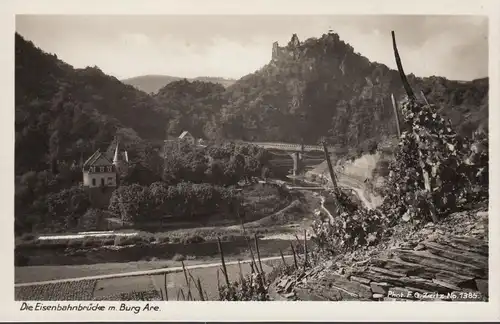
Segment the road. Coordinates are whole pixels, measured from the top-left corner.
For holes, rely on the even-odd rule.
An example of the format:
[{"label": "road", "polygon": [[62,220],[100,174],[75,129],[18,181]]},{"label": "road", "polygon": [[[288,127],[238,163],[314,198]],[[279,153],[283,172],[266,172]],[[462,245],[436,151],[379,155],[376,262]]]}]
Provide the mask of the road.
[{"label": "road", "polygon": [[[373,209],[380,205],[381,198],[375,196],[368,191],[364,183],[350,176],[336,171],[338,186],[353,190],[358,197],[362,202],[367,209]],[[297,186],[287,185],[287,188],[291,190],[319,190],[326,189],[328,186],[323,186],[311,187],[303,186],[305,187]],[[303,180],[299,180],[308,183],[313,184],[315,183]]]},{"label": "road", "polygon": [[[113,296],[135,292],[157,291],[162,296],[162,300],[185,300],[180,291],[187,295],[188,287],[182,267],[160,269],[108,275],[93,276],[49,281],[15,284],[16,294],[23,295],[22,291],[33,300],[45,300],[48,291],[52,294],[54,287],[50,284],[65,284],[56,289],[79,289],[81,281],[96,282],[90,296],[99,300],[106,300]],[[220,263],[198,265],[186,266],[188,277],[200,282],[203,290],[209,300],[219,300],[217,278],[222,285],[224,279],[220,270]],[[226,268],[230,282],[238,281],[241,275],[245,276],[251,274],[250,259],[239,262],[226,262]],[[263,271],[269,274],[276,265],[282,262],[281,257],[261,258]],[[198,291],[190,279],[190,290],[195,300],[200,300]],[[293,263],[289,255],[284,257],[288,264]]]},{"label": "road", "polygon": [[[165,273],[170,273],[181,272],[183,271],[182,267],[172,267],[170,268],[164,268],[121,273],[91,276],[72,278],[58,279],[45,281],[22,283],[15,284],[15,287],[31,286],[38,285],[53,284],[58,283],[79,281],[86,280],[98,280],[119,278],[132,277],[144,276],[157,275],[162,275]],[[186,270],[220,267],[221,263],[216,263],[202,264],[186,266]],[[264,262],[276,260],[280,260],[282,256],[272,257],[262,258],[261,261]],[[232,261],[230,262],[226,262],[226,265],[237,265],[239,261]],[[239,262],[242,264],[250,263],[252,260],[244,260]],[[293,256],[288,255],[284,258],[289,258]]]},{"label": "road", "polygon": [[373,195],[367,190],[365,185],[360,181],[349,176],[341,173],[337,173],[338,175],[338,182],[339,186],[343,186],[353,190],[359,198],[363,203],[367,209],[375,209],[378,205],[379,199]]}]

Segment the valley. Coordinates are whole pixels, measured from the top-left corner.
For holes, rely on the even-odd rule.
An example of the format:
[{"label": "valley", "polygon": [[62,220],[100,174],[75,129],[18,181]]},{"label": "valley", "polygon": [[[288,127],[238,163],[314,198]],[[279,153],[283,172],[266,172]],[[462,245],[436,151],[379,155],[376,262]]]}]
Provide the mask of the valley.
[{"label": "valley", "polygon": [[[359,54],[333,31],[300,42],[296,33],[284,47],[274,43],[268,64],[238,80],[215,78],[178,79],[166,76],[148,76],[120,81],[96,67],[75,68],[16,33],[15,204],[15,269],[16,299],[147,300],[245,300],[388,300],[388,287],[426,292],[433,289],[449,292],[479,291],[482,302],[488,298],[485,253],[487,244],[488,162],[488,78],[459,82],[440,77],[418,77],[404,73],[393,33],[393,48],[398,70],[392,70]],[[450,252],[446,250],[440,236],[442,228],[450,228]],[[460,271],[453,257],[462,254],[471,265]],[[470,228],[466,234],[459,229],[464,223]],[[192,287],[198,289],[199,297],[193,298]]]}]

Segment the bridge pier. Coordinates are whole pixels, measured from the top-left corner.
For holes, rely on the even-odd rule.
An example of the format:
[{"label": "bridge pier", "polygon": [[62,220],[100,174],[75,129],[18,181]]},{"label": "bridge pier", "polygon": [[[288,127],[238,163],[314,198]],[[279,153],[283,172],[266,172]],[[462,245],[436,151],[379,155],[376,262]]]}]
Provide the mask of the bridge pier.
[{"label": "bridge pier", "polygon": [[302,173],[304,169],[303,163],[302,158],[303,160],[302,153],[298,152],[294,152],[290,154],[292,158],[293,162],[293,176],[296,176]]}]

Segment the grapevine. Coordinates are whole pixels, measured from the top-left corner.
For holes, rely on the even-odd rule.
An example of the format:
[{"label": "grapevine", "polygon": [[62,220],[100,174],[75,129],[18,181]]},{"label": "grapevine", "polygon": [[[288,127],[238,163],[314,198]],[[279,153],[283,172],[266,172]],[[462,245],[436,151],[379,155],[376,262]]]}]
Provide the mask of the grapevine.
[{"label": "grapevine", "polygon": [[318,247],[334,255],[377,243],[387,234],[391,233],[391,227],[400,222],[405,222],[416,227],[430,221],[438,222],[452,212],[474,203],[488,198],[488,139],[485,132],[477,131],[471,140],[459,136],[454,130],[449,120],[445,120],[435,108],[426,101],[418,101],[405,76],[398,53],[393,32],[394,53],[402,81],[408,97],[402,102],[400,111],[403,131],[394,158],[389,167],[388,187],[384,191],[384,200],[381,206],[374,210],[367,210],[361,207],[353,209],[351,200],[336,191],[333,194],[337,202],[336,216],[333,220],[317,221],[312,225]]}]

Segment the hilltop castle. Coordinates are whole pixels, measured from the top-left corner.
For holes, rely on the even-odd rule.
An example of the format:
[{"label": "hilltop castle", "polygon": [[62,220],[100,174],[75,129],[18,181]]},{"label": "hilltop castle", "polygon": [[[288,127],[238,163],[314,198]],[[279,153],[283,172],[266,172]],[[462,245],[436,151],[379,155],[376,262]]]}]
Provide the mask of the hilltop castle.
[{"label": "hilltop castle", "polygon": [[[315,38],[310,38],[301,43],[297,35],[298,34],[293,34],[291,39],[286,46],[279,46],[278,42],[273,42],[272,53],[272,61],[275,61],[279,59],[297,59],[300,55],[304,54],[307,49],[307,46],[316,44],[315,43],[319,40]],[[351,51],[352,47],[351,47],[340,40],[339,35],[335,33],[331,30],[327,34],[323,34],[321,39],[330,42],[342,44],[342,46],[348,46]]]},{"label": "hilltop castle", "polygon": [[272,54],[272,59],[273,61],[284,57],[292,57],[296,54],[296,49],[300,46],[300,42],[297,35],[295,34],[294,33],[290,41],[287,46],[281,47],[280,47],[278,42],[277,41],[273,43]]}]

